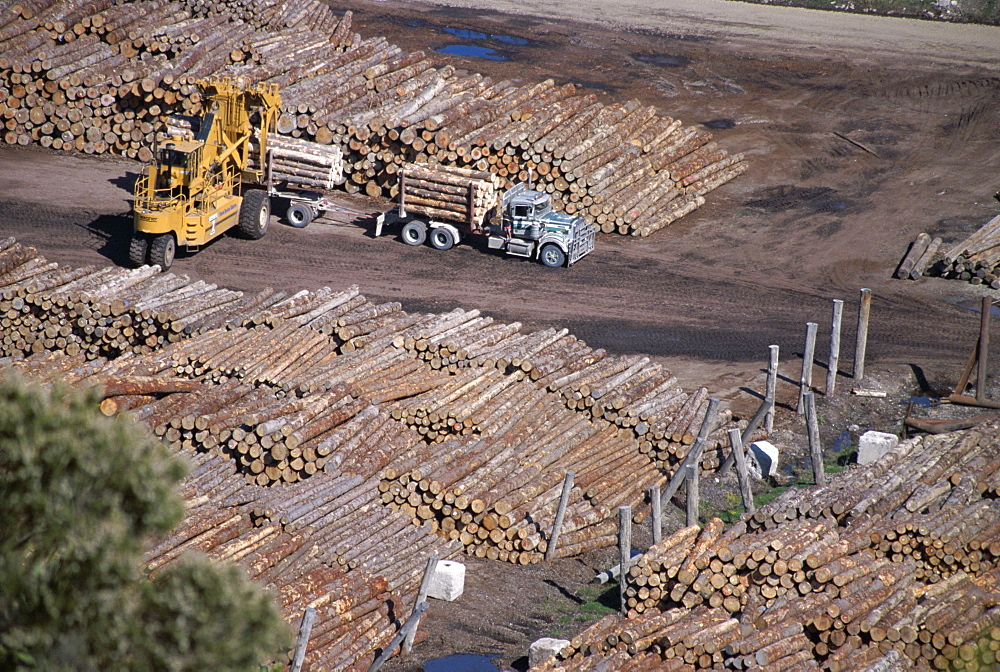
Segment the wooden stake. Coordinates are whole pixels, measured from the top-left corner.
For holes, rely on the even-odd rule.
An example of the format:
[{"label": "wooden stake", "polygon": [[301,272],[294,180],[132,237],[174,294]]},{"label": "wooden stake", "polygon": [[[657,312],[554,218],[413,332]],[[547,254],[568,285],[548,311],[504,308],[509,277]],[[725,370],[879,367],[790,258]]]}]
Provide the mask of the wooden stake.
[{"label": "wooden stake", "polygon": [[864,371],[868,328],[871,306],[871,290],[863,287],[861,294],[858,317],[858,324],[855,351],[853,377],[856,382],[861,381],[864,377]]},{"label": "wooden stake", "polygon": [[419,623],[420,617],[417,610],[422,605],[426,605],[427,593],[434,575],[438,561],[436,556],[432,555],[428,557],[413,613],[407,623],[413,621],[412,627],[407,634],[403,643],[403,650],[405,654],[411,651],[416,630]]},{"label": "wooden stake", "polygon": [[560,500],[548,547],[546,551],[546,560],[551,560],[554,556],[554,554],[560,533],[571,490],[573,486],[574,476],[574,471],[567,471],[565,476]]},{"label": "wooden stake", "polygon": [[738,429],[730,429],[728,432],[732,450],[735,460],[737,475],[743,506],[747,514],[753,514],[756,510],[747,468],[746,458],[743,443]]},{"label": "wooden stake", "polygon": [[774,406],[779,358],[779,345],[769,345],[769,360],[765,398],[772,402],[765,418],[765,428],[769,434],[773,432]]},{"label": "wooden stake", "polygon": [[978,347],[978,359],[976,393],[976,397],[977,401],[982,402],[986,400],[986,381],[989,345],[989,336],[992,301],[989,296],[982,296],[981,311],[980,333]]},{"label": "wooden stake", "polygon": [[626,614],[628,610],[626,591],[626,584],[625,577],[628,570],[628,565],[631,555],[631,506],[621,506],[619,509],[619,540],[620,562],[619,584],[620,588],[620,609],[622,614]]},{"label": "wooden stake", "polygon": [[805,405],[806,420],[808,428],[808,438],[811,458],[813,464],[814,480],[816,485],[822,486],[826,486],[826,480],[823,463],[819,434],[818,420],[816,415],[814,394],[810,392],[806,394]]},{"label": "wooden stake", "polygon": [[300,672],[304,661],[309,639],[316,615],[316,610],[312,607],[306,607],[301,620],[291,665],[288,672]]},{"label": "wooden stake", "polygon": [[806,392],[811,389],[812,379],[812,371],[815,354],[815,346],[818,323],[808,322],[807,327],[802,366],[800,378],[800,388],[797,406],[797,410],[800,415],[804,412],[803,399]]},{"label": "wooden stake", "polygon": [[833,309],[831,330],[830,351],[825,392],[826,396],[832,396],[835,392],[837,372],[838,372],[840,351],[840,336],[844,301],[836,298],[833,302]]},{"label": "wooden stake", "polygon": [[425,601],[414,607],[414,610],[404,625],[388,644],[385,649],[372,664],[366,672],[376,672],[388,659],[393,654],[400,644],[410,633],[414,631],[423,613],[427,610],[429,603]]},{"label": "wooden stake", "polygon": [[686,488],[686,526],[693,526],[698,524],[699,502],[700,498],[699,477],[699,471],[697,463],[686,466],[687,472],[686,479],[687,483]]},{"label": "wooden stake", "polygon": [[659,544],[662,540],[662,508],[660,496],[660,486],[654,486],[649,489],[650,495],[652,535],[654,545]]}]

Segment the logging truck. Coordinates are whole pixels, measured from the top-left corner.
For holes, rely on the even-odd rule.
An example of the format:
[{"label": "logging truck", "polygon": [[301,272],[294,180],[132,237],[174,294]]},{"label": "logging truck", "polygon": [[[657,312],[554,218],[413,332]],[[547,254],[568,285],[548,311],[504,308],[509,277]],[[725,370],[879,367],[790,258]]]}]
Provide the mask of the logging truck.
[{"label": "logging truck", "polygon": [[[179,245],[192,252],[231,229],[243,237],[254,240],[262,238],[268,229],[272,198],[288,201],[287,218],[291,225],[300,228],[334,204],[321,193],[290,186],[290,182],[329,189],[342,179],[341,150],[271,135],[281,110],[281,98],[277,85],[256,84],[252,87],[230,77],[208,79],[197,83],[207,109],[201,117],[175,115],[168,120],[165,134],[158,136],[153,163],[144,168],[134,187],[133,228],[128,257],[132,266],[158,265],[165,270],[171,267]],[[282,179],[284,189],[275,188],[276,178]]]},{"label": "logging truck", "polygon": [[509,255],[537,259],[547,267],[569,266],[594,250],[596,227],[583,219],[554,211],[550,196],[521,182],[503,193],[499,187],[499,178],[491,172],[424,164],[408,164],[399,171],[398,203],[394,208],[377,216],[375,236],[380,236],[386,227],[399,226],[402,242],[416,247],[427,241],[437,250],[448,250],[468,236],[485,237],[488,248],[502,251]]}]

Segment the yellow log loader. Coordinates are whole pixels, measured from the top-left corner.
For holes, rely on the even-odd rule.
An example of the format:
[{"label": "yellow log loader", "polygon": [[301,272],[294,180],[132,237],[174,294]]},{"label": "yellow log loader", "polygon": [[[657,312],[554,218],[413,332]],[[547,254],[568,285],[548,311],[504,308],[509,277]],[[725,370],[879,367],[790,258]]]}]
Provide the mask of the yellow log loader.
[{"label": "yellow log loader", "polygon": [[247,86],[235,79],[224,77],[205,80],[198,84],[206,111],[201,117],[175,116],[169,120],[166,133],[159,137],[154,153],[155,162],[145,167],[134,188],[134,224],[128,259],[133,266],[159,265],[166,271],[172,264],[179,245],[193,251],[231,229],[247,239],[260,239],[266,232],[269,224],[271,190],[267,160],[251,161],[251,140],[255,143],[253,150],[260,157],[268,157],[268,133],[273,131],[280,112],[281,97],[276,84]]}]

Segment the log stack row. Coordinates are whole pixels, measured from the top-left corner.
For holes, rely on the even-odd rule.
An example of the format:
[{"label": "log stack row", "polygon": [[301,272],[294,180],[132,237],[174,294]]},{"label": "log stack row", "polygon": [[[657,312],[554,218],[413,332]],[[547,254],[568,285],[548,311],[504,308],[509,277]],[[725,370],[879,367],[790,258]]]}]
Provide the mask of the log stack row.
[{"label": "log stack row", "polygon": [[317,0],[301,3],[247,0],[174,2],[151,0],[116,4],[111,0],[95,0],[82,5],[65,0],[53,0],[0,8],[0,113],[4,122],[3,142],[96,153],[110,152],[149,162],[155,134],[171,114],[198,114],[202,105],[193,83],[210,75],[238,75],[280,85],[285,105],[277,126],[280,134],[342,149],[345,190],[396,198],[401,166],[413,163],[433,163],[493,173],[505,188],[534,174],[537,187],[551,193],[558,207],[594,220],[604,232],[646,236],[703,204],[705,194],[747,170],[745,159],[719,148],[707,130],[683,124],[637,102],[604,105],[572,85],[557,86],[551,80],[531,85],[500,81],[435,64],[424,52],[406,53],[381,38],[363,39],[351,30],[351,13],[338,16]]},{"label": "log stack row", "polygon": [[627,618],[609,616],[577,637],[546,669],[590,669],[602,663],[618,669],[753,669],[786,670],[936,669],[940,670],[995,669],[1000,648],[1000,504],[995,495],[1000,476],[1000,426],[994,424],[966,432],[904,441],[876,464],[848,472],[824,488],[791,490],[727,531],[721,521],[682,529],[649,550],[626,573]]},{"label": "log stack row", "polygon": [[983,285],[995,289],[1000,289],[1000,215],[992,219],[971,235],[949,248],[942,247],[942,239],[938,237],[931,238],[927,233],[919,233],[897,270],[897,277],[908,279],[917,279],[923,275],[930,275],[967,281],[974,285]]}]

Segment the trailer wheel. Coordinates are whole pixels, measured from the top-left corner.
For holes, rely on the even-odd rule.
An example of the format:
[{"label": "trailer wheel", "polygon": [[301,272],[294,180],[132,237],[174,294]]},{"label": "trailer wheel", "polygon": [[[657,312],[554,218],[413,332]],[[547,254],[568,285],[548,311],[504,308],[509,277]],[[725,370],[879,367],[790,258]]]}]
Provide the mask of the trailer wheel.
[{"label": "trailer wheel", "polygon": [[447,250],[453,247],[456,242],[452,233],[452,232],[445,228],[435,228],[430,233],[430,242],[431,246],[438,250]]},{"label": "trailer wheel", "polygon": [[270,212],[270,198],[264,190],[252,189],[245,191],[240,209],[237,231],[242,237],[253,240],[261,239],[265,234],[268,228]]},{"label": "trailer wheel", "polygon": [[136,233],[131,239],[129,249],[129,262],[132,267],[137,268],[146,264],[148,259],[149,249],[149,238],[142,234]]},{"label": "trailer wheel", "polygon": [[404,225],[401,232],[401,237],[404,243],[413,246],[417,246],[421,245],[426,241],[427,235],[426,225],[422,222],[416,221],[411,221]]},{"label": "trailer wheel", "polygon": [[299,228],[305,228],[311,222],[314,217],[313,209],[303,203],[294,203],[288,209],[286,216],[288,222],[292,227]]},{"label": "trailer wheel", "polygon": [[542,249],[540,253],[540,258],[543,265],[552,268],[557,268],[563,266],[566,260],[566,255],[556,244],[547,244]]},{"label": "trailer wheel", "polygon": [[149,247],[149,261],[151,265],[159,265],[164,272],[171,267],[175,257],[176,251],[176,242],[172,234],[168,233],[154,237]]}]

